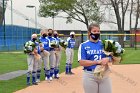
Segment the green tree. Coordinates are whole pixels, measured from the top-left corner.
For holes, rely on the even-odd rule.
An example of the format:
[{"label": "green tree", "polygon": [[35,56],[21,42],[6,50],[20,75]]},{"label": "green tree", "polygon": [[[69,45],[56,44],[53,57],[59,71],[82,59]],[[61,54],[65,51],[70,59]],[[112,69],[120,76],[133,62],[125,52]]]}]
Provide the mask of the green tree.
[{"label": "green tree", "polygon": [[88,27],[89,23],[93,22],[94,21],[100,24],[102,21],[102,16],[100,15],[99,8],[97,5],[96,0],[39,0],[40,2],[40,6],[39,15],[42,17],[53,17],[57,16],[61,13],[67,13],[65,14],[67,15],[63,16],[60,17],[67,18],[67,22],[65,23],[72,23],[72,19],[74,19],[83,23]]}]

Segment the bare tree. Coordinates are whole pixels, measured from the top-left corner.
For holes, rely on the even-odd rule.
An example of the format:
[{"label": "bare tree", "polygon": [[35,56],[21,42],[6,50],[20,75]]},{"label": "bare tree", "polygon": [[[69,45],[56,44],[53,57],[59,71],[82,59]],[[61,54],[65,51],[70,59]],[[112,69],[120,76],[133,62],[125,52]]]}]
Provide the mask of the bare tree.
[{"label": "bare tree", "polygon": [[[129,23],[130,27],[129,30],[130,28],[130,33],[132,34],[133,33],[132,26],[132,19],[133,9],[134,5],[133,7],[134,3],[134,1],[132,0],[131,1],[130,7],[131,5],[130,10],[130,25]],[[130,47],[134,47],[134,37],[132,36],[130,36]]]},{"label": "bare tree", "polygon": [[140,1],[138,0],[137,1],[136,14],[135,25],[134,29],[136,32],[138,24],[138,20],[140,16]]},{"label": "bare tree", "polygon": [[[111,5],[113,8],[114,13],[115,11],[116,22],[117,20],[116,24],[117,22],[118,32],[118,33],[123,34],[124,34],[124,29],[125,15],[129,5],[129,0],[100,0],[100,3],[104,3],[102,4],[109,6],[107,5]],[[124,46],[124,41],[123,43],[124,36],[119,36],[118,39],[119,37],[119,41],[122,46]]]}]

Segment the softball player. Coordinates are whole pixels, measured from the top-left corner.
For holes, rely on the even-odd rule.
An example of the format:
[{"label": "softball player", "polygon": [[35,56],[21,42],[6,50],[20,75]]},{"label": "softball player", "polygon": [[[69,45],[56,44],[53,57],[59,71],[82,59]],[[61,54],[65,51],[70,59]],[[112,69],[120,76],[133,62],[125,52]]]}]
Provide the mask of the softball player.
[{"label": "softball player", "polygon": [[98,25],[96,24],[91,24],[88,29],[88,34],[89,40],[88,40],[80,45],[79,47],[78,54],[78,60],[80,64],[80,65],[84,67],[83,78],[83,84],[85,93],[112,93],[111,81],[109,77],[109,76],[106,75],[102,78],[104,79],[99,79],[93,76],[93,72],[96,66],[99,65],[103,65],[107,64],[110,60],[110,58],[105,56],[105,54],[101,51],[103,50],[103,46],[100,40],[99,41],[100,33],[100,29]]},{"label": "softball player", "polygon": [[70,32],[70,36],[67,40],[68,46],[67,44],[66,53],[66,70],[65,68],[66,72],[64,73],[69,74],[75,74],[71,71],[72,67],[73,59],[74,53],[75,39],[75,33],[74,32]]},{"label": "softball player", "polygon": [[56,41],[56,40],[53,36],[53,30],[52,29],[48,29],[48,35],[47,39],[49,39],[49,50],[48,50],[50,54],[49,60],[50,64],[50,79],[51,81],[53,76],[54,78],[54,70],[55,64],[54,66],[55,60],[55,51],[53,50],[56,50],[52,47],[51,46],[51,42]]},{"label": "softball player", "polygon": [[[27,60],[28,66],[27,79],[27,85],[30,85],[30,76],[32,73],[32,83],[33,85],[37,85],[36,78],[36,73],[38,65],[38,60],[35,59],[34,52],[31,52],[27,54]],[[38,45],[39,45],[37,41],[36,43],[37,37],[37,36],[38,35],[34,34],[33,33],[32,38],[30,41],[34,43],[36,46],[36,48],[35,48],[38,53],[40,53],[40,49]]]},{"label": "softball player", "polygon": [[[48,52],[49,48],[49,40],[45,37],[47,37],[47,31],[46,30],[42,30],[41,33],[41,37],[39,39],[42,43],[43,50],[42,50],[40,55],[41,55],[42,60],[44,64],[45,80],[50,80],[50,73],[49,60],[50,53]],[[37,72],[37,82],[40,82],[40,76],[42,64],[42,62],[40,62]]]},{"label": "softball player", "polygon": [[[54,74],[54,78],[59,79],[59,68],[61,56],[61,46],[57,46],[59,47],[57,48],[55,48],[55,65]],[[56,31],[55,30],[53,35],[56,40],[57,44],[59,45],[60,39],[59,37],[58,39],[58,32]]]}]

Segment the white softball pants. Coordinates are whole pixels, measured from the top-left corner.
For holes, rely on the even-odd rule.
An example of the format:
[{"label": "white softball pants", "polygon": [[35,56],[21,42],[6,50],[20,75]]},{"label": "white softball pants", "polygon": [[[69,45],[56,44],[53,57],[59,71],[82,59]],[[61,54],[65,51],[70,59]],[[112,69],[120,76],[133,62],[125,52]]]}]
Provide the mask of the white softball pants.
[{"label": "white softball pants", "polygon": [[34,72],[32,71],[36,72],[38,67],[38,61],[36,61],[34,55],[27,55],[27,60],[28,68],[28,72]]},{"label": "white softball pants", "polygon": [[49,60],[50,64],[50,68],[54,68],[55,66],[55,51],[49,51],[50,55]]},{"label": "white softball pants", "polygon": [[[46,53],[46,54],[43,52],[41,52],[40,56],[41,54],[42,61],[43,61],[45,70],[49,70],[50,68],[49,63],[49,59],[50,53],[48,51],[44,50]],[[40,62],[39,67],[39,69],[41,69],[42,63],[43,62]]]},{"label": "white softball pants", "polygon": [[72,64],[73,63],[74,51],[74,50],[70,48],[66,48],[66,63],[68,64]]},{"label": "white softball pants", "polygon": [[111,81],[109,77],[110,76],[104,77],[105,78],[98,80],[100,79],[95,78],[93,75],[93,71],[84,71],[83,74],[83,85],[85,93],[112,93],[112,86]]},{"label": "white softball pants", "polygon": [[54,64],[56,68],[58,68],[60,64],[61,56],[61,51],[55,51],[55,63]]}]

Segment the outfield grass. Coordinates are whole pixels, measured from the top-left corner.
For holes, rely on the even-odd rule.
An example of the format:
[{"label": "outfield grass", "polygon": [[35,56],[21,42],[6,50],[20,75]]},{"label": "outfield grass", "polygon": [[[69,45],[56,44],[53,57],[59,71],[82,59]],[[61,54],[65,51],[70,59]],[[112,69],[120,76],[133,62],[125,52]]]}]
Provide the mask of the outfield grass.
[{"label": "outfield grass", "polygon": [[135,50],[134,48],[125,48],[125,50],[121,64],[140,64],[140,49]]},{"label": "outfield grass", "polygon": [[[26,56],[25,54],[21,53],[0,53],[0,74],[1,74],[13,71],[20,70],[25,70],[27,69]],[[22,89],[26,87],[26,75],[24,75],[19,77],[18,77],[14,79],[6,81],[0,81],[0,93],[11,93],[17,90]],[[121,64],[138,64],[140,63],[140,59],[139,56],[140,50],[135,50],[131,48],[127,48],[124,50],[126,50],[123,56],[123,60]],[[64,72],[65,68],[66,57],[64,51],[62,54],[61,66],[60,67],[60,72]],[[77,50],[75,50],[75,54],[74,59],[73,68],[79,66],[78,62],[77,61]],[[41,80],[44,80],[44,71],[42,70],[41,76]]]},{"label": "outfield grass", "polygon": [[[27,69],[26,56],[27,55],[20,53],[22,54],[8,53],[10,54],[6,53],[0,53],[0,74],[1,74],[13,71],[19,70],[23,69],[21,70],[25,70]],[[0,93],[11,93],[17,90],[18,90],[22,89],[26,87],[26,75],[22,75],[24,76],[17,77],[17,78],[6,81],[0,81]],[[65,68],[66,57],[64,52],[63,50],[62,54],[60,70],[60,73],[64,72]],[[80,66],[79,65],[77,61],[77,50],[75,50],[75,54],[74,59],[73,68],[78,67],[76,66]],[[45,76],[44,78],[44,71],[42,70],[41,76],[41,80],[44,80]]]},{"label": "outfield grass", "polygon": [[26,69],[27,66],[26,61],[26,55],[22,53],[0,53],[0,74],[7,73],[8,72],[15,71],[20,69],[21,70]]}]

